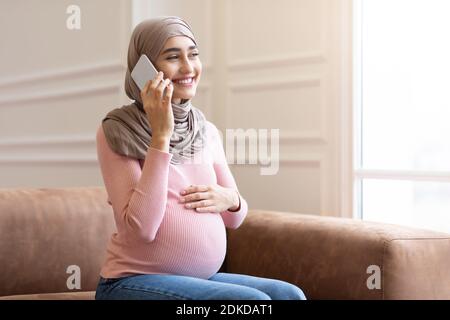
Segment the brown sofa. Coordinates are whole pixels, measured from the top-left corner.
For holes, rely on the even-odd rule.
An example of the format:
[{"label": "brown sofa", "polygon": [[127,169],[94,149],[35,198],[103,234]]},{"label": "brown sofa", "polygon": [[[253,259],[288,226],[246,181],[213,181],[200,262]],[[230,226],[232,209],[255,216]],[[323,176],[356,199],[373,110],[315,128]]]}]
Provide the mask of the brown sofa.
[{"label": "brown sofa", "polygon": [[[309,299],[450,299],[450,234],[441,233],[392,225],[364,222],[356,220],[257,210],[251,210],[242,226],[236,230],[228,230],[228,251],[222,271],[240,273],[286,280],[301,287]],[[0,299],[93,299],[100,268],[104,258],[106,244],[111,234],[115,229],[111,207],[107,204],[106,191],[100,187],[40,189],[0,189]],[[67,283],[72,273],[66,269],[73,265],[80,267],[81,289],[69,289]]]}]

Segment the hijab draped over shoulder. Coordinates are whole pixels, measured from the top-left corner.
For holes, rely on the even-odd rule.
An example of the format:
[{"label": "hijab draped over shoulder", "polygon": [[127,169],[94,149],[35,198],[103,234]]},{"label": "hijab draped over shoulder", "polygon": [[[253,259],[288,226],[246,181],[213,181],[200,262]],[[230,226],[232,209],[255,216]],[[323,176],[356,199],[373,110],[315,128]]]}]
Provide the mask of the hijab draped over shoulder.
[{"label": "hijab draped over shoulder", "polygon": [[[131,72],[142,54],[146,54],[154,65],[166,41],[170,38],[176,36],[187,36],[197,45],[191,27],[179,17],[162,17],[146,20],[137,25],[132,33],[128,50],[127,67],[125,78],[125,90],[128,97],[135,102],[110,111],[102,121],[102,127],[109,145],[113,151],[121,155],[139,159],[145,159],[147,151],[152,139],[152,132],[147,115],[143,107],[139,88],[131,77]],[[171,164],[181,164],[187,159],[191,159],[194,154],[201,151],[205,144],[206,120],[202,112],[191,104],[191,100],[181,100],[180,104],[171,103],[174,117],[174,131],[170,139],[169,151],[172,155]]]}]

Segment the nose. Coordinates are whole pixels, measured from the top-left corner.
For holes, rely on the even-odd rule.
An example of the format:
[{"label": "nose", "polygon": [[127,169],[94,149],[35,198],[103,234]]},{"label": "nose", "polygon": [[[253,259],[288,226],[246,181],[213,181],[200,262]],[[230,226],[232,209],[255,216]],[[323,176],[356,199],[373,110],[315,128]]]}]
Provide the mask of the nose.
[{"label": "nose", "polygon": [[194,69],[189,59],[183,59],[183,61],[180,69],[181,73],[188,74],[192,73],[194,70]]}]

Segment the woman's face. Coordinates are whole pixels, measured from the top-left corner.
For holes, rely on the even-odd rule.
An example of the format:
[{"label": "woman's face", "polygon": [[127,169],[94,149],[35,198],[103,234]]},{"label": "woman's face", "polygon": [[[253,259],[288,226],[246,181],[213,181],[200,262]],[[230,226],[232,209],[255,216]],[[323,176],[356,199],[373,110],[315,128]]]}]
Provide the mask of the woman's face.
[{"label": "woman's face", "polygon": [[200,79],[202,70],[202,65],[198,55],[200,54],[194,42],[190,38],[183,36],[176,36],[168,39],[155,63],[156,68],[164,73],[164,78],[172,80],[174,87],[172,98],[172,102],[176,103],[180,103],[182,99],[192,99],[195,95],[198,83]]}]

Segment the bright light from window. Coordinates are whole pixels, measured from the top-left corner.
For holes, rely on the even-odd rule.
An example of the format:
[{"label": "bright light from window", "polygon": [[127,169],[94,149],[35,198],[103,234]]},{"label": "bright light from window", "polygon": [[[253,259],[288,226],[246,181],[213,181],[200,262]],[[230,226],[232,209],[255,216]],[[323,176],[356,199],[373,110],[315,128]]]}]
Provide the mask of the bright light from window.
[{"label": "bright light from window", "polygon": [[450,232],[450,183],[440,183],[411,181],[375,180],[369,179],[363,181],[363,214],[364,220],[379,221],[397,224],[436,230],[446,232]]},{"label": "bright light from window", "polygon": [[450,171],[450,42],[449,38],[450,28],[450,0],[364,0],[363,5],[362,28],[363,46],[362,70],[363,90],[363,167],[367,169],[429,170]]},{"label": "bright light from window", "polygon": [[[369,170],[440,172],[450,172],[450,43],[449,39],[450,27],[450,0],[362,0],[361,32],[362,38],[361,76],[362,84],[361,128],[362,171]],[[375,180],[363,179],[361,206],[363,219],[407,225],[450,232],[450,182],[397,181],[381,178]]]}]

